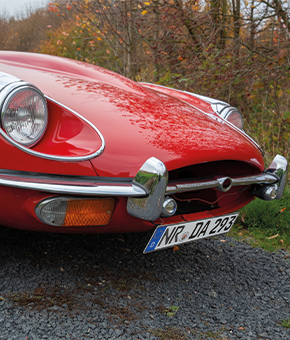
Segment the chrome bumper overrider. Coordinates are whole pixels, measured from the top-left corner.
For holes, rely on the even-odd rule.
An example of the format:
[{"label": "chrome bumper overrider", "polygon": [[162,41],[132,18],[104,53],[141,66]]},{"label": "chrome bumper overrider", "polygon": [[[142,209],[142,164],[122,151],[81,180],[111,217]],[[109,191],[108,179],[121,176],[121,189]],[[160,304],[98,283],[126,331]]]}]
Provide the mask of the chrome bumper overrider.
[{"label": "chrome bumper overrider", "polygon": [[251,186],[252,194],[262,199],[267,200],[280,199],[283,194],[287,179],[288,167],[288,162],[283,156],[277,155],[267,170],[258,175],[234,177],[234,178],[218,176],[212,179],[197,179],[190,181],[185,181],[168,182],[168,172],[164,163],[153,157],[149,158],[142,166],[133,180],[129,178],[112,178],[69,176],[45,175],[37,173],[32,173],[4,170],[0,170],[0,185],[18,188],[58,194],[90,196],[123,196],[128,197],[127,208],[128,213],[136,217],[149,221],[153,221],[160,217],[163,207],[165,196],[171,195],[176,193],[213,188],[221,191],[226,192],[233,186]]}]

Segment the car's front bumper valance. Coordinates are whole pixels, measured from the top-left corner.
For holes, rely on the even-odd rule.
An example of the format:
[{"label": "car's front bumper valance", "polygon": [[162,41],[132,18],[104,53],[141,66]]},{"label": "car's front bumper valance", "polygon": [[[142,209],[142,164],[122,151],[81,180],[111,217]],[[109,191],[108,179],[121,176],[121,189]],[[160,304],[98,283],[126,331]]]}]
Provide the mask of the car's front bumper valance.
[{"label": "car's front bumper valance", "polygon": [[55,175],[23,172],[6,170],[0,170],[0,185],[8,186],[23,189],[33,190],[62,195],[87,196],[93,197],[106,196],[114,197],[119,196],[123,196],[128,197],[127,208],[128,213],[136,217],[147,220],[152,221],[156,220],[161,214],[166,195],[170,195],[182,192],[186,192],[214,188],[221,191],[226,192],[233,186],[251,186],[253,195],[265,200],[280,199],[283,194],[287,179],[288,169],[288,162],[283,156],[277,155],[274,159],[269,168],[262,173],[257,175],[232,177],[220,177],[216,176],[210,179],[197,179],[184,181],[168,182],[168,172],[165,165],[159,160],[153,157],[147,160],[140,169],[134,179],[130,178],[111,178]]}]

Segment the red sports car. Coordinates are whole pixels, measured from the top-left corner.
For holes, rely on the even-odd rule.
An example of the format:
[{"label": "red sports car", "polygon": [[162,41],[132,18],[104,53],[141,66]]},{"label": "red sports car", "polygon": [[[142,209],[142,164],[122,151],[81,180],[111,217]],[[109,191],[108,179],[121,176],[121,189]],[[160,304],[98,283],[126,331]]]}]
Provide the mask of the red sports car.
[{"label": "red sports car", "polygon": [[278,199],[282,196],[287,178],[288,162],[283,156],[277,155],[268,169],[264,169],[262,150],[243,130],[241,115],[238,110],[223,102],[198,95],[151,84],[137,83],[110,71],[82,62],[47,55],[2,51],[0,55],[0,102],[1,116],[0,139],[1,156],[0,165],[0,224],[13,228],[51,232],[82,233],[136,232],[156,229],[145,250],[148,252],[228,232],[238,215],[234,212],[247,204],[257,196],[265,200]]}]

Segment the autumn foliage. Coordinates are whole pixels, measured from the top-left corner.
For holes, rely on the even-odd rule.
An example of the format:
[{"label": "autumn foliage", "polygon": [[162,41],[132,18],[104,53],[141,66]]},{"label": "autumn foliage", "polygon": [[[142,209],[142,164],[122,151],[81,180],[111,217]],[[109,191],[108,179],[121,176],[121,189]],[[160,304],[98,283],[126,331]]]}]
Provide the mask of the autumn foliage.
[{"label": "autumn foliage", "polygon": [[[35,16],[41,17],[46,24],[40,31],[46,35],[37,41],[37,46],[29,46],[28,50],[57,55],[80,60],[105,67],[138,81],[152,82],[220,99],[240,108],[244,116],[246,131],[257,139],[270,157],[279,152],[287,156],[289,150],[290,132],[289,128],[290,116],[289,100],[290,94],[290,59],[289,50],[290,29],[289,10],[286,3],[279,0],[211,0],[205,1],[193,0],[79,0],[77,1],[59,1],[50,3],[46,9],[33,13],[24,20],[16,20],[12,29],[4,25],[9,32],[7,41],[17,34],[17,26],[32,24]],[[2,49],[11,48],[11,44],[2,45]],[[22,39],[30,38],[28,32]],[[25,50],[25,46],[21,45],[18,49]]]}]

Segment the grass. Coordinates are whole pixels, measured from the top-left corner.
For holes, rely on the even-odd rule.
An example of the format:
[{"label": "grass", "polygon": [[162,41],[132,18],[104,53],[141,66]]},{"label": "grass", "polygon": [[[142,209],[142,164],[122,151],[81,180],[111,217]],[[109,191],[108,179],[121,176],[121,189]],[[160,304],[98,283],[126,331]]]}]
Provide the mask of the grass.
[{"label": "grass", "polygon": [[210,338],[210,339],[221,340],[225,340],[229,338],[222,336],[222,330],[219,332],[201,332],[194,329],[187,328],[183,329],[182,330],[176,327],[169,326],[169,327],[154,329],[150,329],[149,332],[157,337],[157,339],[168,340],[177,340],[192,339],[192,335],[194,335],[196,340],[197,339],[204,340]]},{"label": "grass", "polygon": [[189,334],[182,330],[176,327],[167,327],[163,329],[162,328],[156,329],[152,329],[151,328],[150,333],[154,335],[159,339],[168,340],[179,340],[188,339],[188,336]]},{"label": "grass", "polygon": [[178,306],[171,306],[168,308],[163,310],[164,314],[165,312],[168,317],[171,317],[175,316],[175,315],[177,312],[179,308]]},{"label": "grass", "polygon": [[260,247],[271,252],[283,249],[290,250],[290,188],[286,186],[283,197],[279,200],[268,202],[257,198],[241,210],[240,217],[228,235],[240,240],[245,241],[256,247]]},{"label": "grass", "polygon": [[282,321],[281,325],[286,328],[290,328],[290,319],[286,319],[288,320],[282,320]]},{"label": "grass", "polygon": [[20,306],[24,307],[29,306],[33,309],[37,309],[40,310],[49,308],[55,306],[62,307],[65,303],[70,311],[76,306],[76,296],[74,291],[70,291],[66,289],[62,289],[57,286],[52,287],[54,288],[47,289],[43,287],[39,287],[35,289],[33,293],[29,294],[28,292],[17,292],[11,293],[4,295],[4,299],[5,298],[13,302],[15,306]]}]

